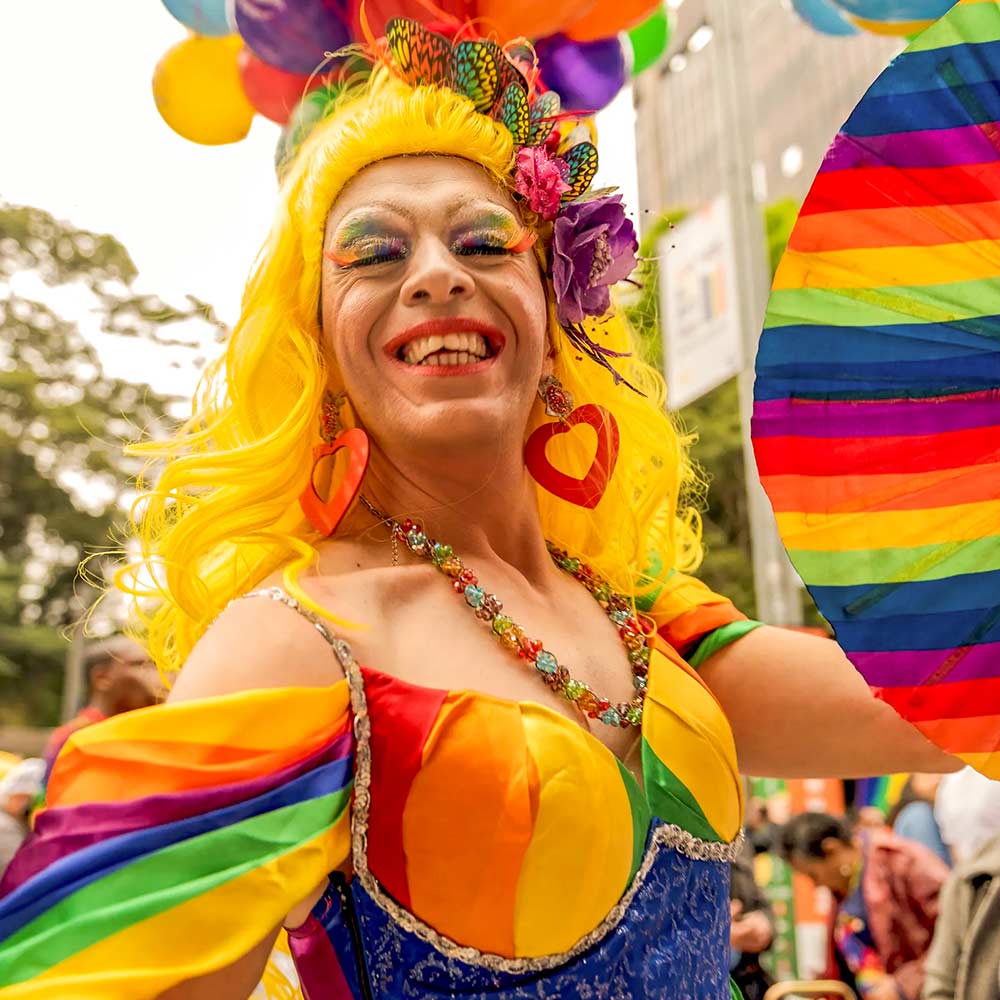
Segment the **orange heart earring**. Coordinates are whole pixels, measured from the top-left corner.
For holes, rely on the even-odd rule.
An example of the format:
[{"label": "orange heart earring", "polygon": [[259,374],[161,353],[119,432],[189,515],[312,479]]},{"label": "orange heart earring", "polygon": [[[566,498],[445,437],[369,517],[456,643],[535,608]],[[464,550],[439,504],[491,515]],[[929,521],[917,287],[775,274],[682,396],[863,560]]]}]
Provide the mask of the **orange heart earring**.
[{"label": "orange heart earring", "polygon": [[[324,441],[313,449],[313,463],[308,482],[299,499],[303,512],[315,530],[328,537],[332,535],[356,497],[367,470],[370,454],[370,441],[364,430],[360,428],[343,429],[340,419],[340,411],[346,401],[345,394],[335,395],[328,389],[324,394],[321,412],[321,436]],[[333,495],[325,502],[319,495],[315,485],[315,474],[320,461],[344,449],[349,449],[350,455],[346,475]]]},{"label": "orange heart earring", "polygon": [[[539,382],[538,393],[545,405],[546,414],[559,418],[556,422],[542,425],[529,436],[524,449],[525,464],[533,478],[548,492],[575,505],[590,509],[596,507],[605,493],[617,462],[620,443],[619,429],[613,413],[592,403],[574,407],[573,399],[554,375],[547,375]],[[587,473],[578,479],[561,472],[550,463],[546,455],[546,447],[552,438],[567,431],[581,422],[593,427],[597,435],[597,448],[594,459]]]}]

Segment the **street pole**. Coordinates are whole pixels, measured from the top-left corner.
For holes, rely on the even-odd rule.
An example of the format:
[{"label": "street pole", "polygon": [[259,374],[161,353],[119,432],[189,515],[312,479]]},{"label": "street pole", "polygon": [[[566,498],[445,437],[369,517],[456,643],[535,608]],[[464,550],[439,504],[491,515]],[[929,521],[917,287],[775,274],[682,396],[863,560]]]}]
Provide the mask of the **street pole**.
[{"label": "street pole", "polygon": [[777,626],[802,624],[802,588],[779,539],[771,506],[760,484],[750,441],[750,424],[753,402],[754,363],[770,285],[763,219],[763,206],[757,199],[753,181],[754,145],[754,109],[746,44],[748,37],[747,0],[706,0],[706,10],[714,35],[709,48],[713,53],[713,77],[720,136],[719,153],[723,168],[723,188],[728,198],[733,228],[739,313],[745,366],[739,377],[739,389],[748,515],[750,528],[757,618]]}]

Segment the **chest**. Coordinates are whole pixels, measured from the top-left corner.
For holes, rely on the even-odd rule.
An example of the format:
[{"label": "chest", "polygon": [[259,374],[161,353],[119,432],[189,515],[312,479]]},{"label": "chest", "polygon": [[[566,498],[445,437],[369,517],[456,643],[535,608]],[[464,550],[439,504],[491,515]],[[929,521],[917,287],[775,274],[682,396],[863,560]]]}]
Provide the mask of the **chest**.
[{"label": "chest", "polygon": [[[639,776],[638,731],[608,726],[589,717],[548,685],[533,664],[502,644],[488,622],[480,621],[461,595],[437,574],[414,573],[391,581],[377,581],[367,594],[357,590],[351,607],[337,606],[338,613],[372,625],[350,636],[359,663],[414,685],[454,691],[472,691],[511,702],[537,702],[588,730]],[[616,627],[584,588],[572,587],[554,607],[508,585],[502,611],[521,627],[527,637],[538,640],[574,678],[587,684],[597,695],[614,703],[630,701],[636,691],[626,650]]]}]

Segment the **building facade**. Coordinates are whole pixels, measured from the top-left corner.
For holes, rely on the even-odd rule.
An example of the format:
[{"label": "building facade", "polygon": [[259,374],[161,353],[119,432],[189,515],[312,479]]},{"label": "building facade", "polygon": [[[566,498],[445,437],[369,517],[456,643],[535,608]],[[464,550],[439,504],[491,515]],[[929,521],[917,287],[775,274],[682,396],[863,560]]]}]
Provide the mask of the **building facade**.
[{"label": "building facade", "polygon": [[[801,200],[808,189],[825,152],[839,128],[876,76],[903,47],[902,40],[863,33],[848,37],[824,37],[798,19],[787,0],[721,0],[746,5],[746,47],[752,119],[748,124],[754,138],[754,188],[758,201],[771,202],[788,195]],[[693,208],[720,193],[724,180],[720,148],[727,140],[721,129],[712,36],[711,0],[682,0],[675,10],[676,22],[670,48],[660,62],[635,80],[636,140],[640,201],[645,221],[664,209],[679,207]]]}]

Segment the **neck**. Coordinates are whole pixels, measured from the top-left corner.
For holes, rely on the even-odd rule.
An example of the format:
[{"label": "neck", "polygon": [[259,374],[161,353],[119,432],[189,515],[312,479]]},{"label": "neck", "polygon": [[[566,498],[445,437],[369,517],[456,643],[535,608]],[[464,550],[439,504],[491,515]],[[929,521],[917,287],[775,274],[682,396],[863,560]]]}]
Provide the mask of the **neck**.
[{"label": "neck", "polygon": [[[501,562],[511,567],[531,583],[540,586],[553,575],[555,569],[548,554],[537,508],[535,485],[521,461],[520,449],[507,449],[508,459],[495,454],[485,463],[481,453],[466,454],[449,451],[448,461],[408,462],[405,470],[389,462],[373,448],[371,462],[361,493],[381,512],[398,522],[406,518],[419,521],[428,535],[451,546],[468,565]],[[345,533],[360,535],[371,531],[376,518],[361,504],[356,502],[342,526]]]}]

